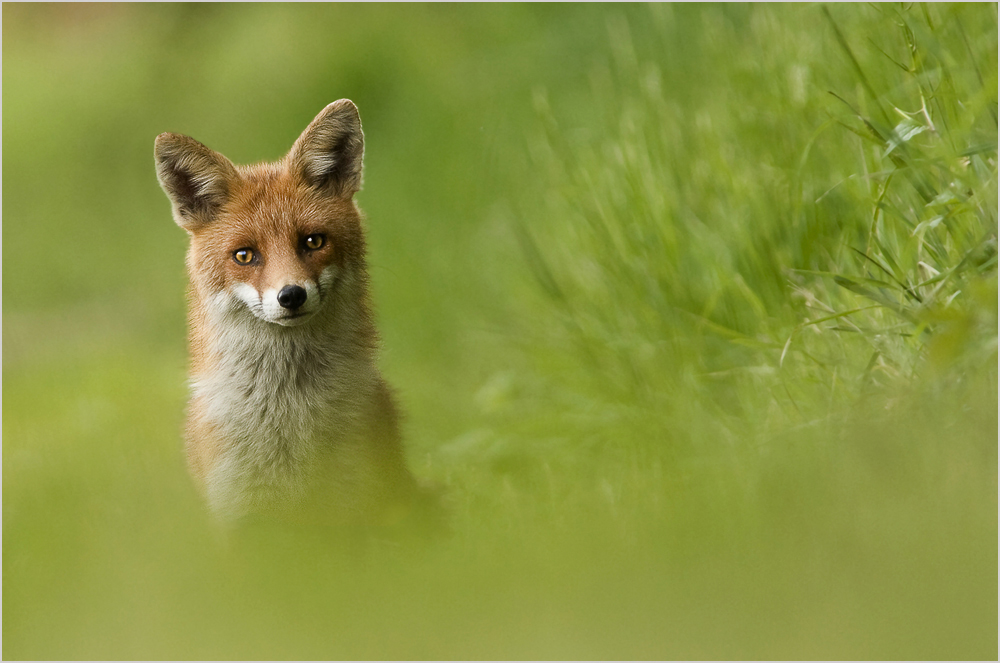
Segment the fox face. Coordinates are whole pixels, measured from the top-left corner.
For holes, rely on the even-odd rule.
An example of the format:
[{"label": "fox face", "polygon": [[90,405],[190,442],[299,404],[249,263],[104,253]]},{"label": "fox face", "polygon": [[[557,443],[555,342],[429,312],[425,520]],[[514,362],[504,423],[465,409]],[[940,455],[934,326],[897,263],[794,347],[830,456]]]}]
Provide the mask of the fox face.
[{"label": "fox face", "polygon": [[235,167],[226,157],[183,135],[166,133],[158,136],[155,145],[157,175],[172,204],[174,220],[192,237],[187,264],[198,301],[214,315],[246,314],[264,323],[289,327],[304,326],[331,305],[332,293],[342,281],[363,272],[364,241],[360,214],[352,198],[360,187],[364,140],[357,109],[349,100],[342,100],[329,105],[305,130],[286,157],[277,163]]},{"label": "fox face", "polygon": [[357,257],[361,250],[360,217],[353,203],[315,190],[285,173],[264,172],[254,168],[232,185],[230,198],[210,223],[201,224],[191,230],[190,269],[196,286],[201,287],[207,304],[221,311],[244,310],[263,322],[291,327],[305,324],[329,303],[331,290],[347,275],[358,272]]}]

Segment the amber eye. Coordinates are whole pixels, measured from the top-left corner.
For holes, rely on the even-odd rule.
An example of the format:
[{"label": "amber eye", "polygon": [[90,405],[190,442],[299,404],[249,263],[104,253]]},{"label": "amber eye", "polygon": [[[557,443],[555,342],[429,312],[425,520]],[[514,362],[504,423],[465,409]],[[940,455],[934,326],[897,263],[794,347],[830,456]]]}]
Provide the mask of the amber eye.
[{"label": "amber eye", "polygon": [[307,248],[311,250],[315,250],[321,248],[325,243],[325,237],[321,234],[313,234],[305,237],[304,243]]},{"label": "amber eye", "polygon": [[235,261],[241,265],[245,265],[249,264],[253,261],[255,256],[253,250],[249,248],[243,248],[234,252],[233,256]]}]

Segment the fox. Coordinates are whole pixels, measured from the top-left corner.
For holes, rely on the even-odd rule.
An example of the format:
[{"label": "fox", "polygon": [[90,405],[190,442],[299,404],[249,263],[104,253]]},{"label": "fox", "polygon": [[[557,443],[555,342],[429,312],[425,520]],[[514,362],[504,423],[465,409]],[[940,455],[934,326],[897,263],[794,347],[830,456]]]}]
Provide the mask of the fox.
[{"label": "fox", "polygon": [[352,101],[345,98],[327,105],[304,130],[286,155],[278,162],[239,166],[189,136],[165,132],[155,138],[154,154],[157,180],[170,201],[173,220],[187,233],[189,389],[184,435],[187,466],[210,512],[228,524],[269,517],[347,524],[383,522],[412,507],[425,492],[406,465],[395,396],[376,365],[380,344],[371,301],[364,221],[354,196],[362,187],[364,136],[358,109]]}]

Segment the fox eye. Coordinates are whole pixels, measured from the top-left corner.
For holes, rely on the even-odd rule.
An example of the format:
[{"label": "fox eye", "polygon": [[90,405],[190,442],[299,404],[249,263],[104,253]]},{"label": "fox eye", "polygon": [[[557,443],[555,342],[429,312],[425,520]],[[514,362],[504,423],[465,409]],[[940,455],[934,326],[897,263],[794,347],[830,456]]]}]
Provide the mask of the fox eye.
[{"label": "fox eye", "polygon": [[255,257],[254,251],[249,248],[241,248],[233,253],[233,257],[236,262],[242,265],[246,265],[251,263]]},{"label": "fox eye", "polygon": [[311,234],[304,239],[304,244],[308,249],[313,250],[321,248],[325,243],[325,237],[321,234]]}]

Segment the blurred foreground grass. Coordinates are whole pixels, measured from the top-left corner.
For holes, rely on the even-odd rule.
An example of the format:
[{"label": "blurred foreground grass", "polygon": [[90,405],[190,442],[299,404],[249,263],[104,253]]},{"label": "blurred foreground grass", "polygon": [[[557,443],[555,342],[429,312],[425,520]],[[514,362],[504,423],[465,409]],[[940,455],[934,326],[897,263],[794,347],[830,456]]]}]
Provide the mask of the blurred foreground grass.
[{"label": "blurred foreground grass", "polygon": [[[997,650],[996,6],[546,6],[4,5],[4,99],[3,654],[7,658],[996,658]],[[174,226],[151,168],[151,139],[162,130],[184,131],[242,163],[279,157],[323,104],[344,96],[360,107],[367,137],[366,187],[359,199],[369,218],[374,285],[385,342],[384,371],[402,395],[414,468],[449,487],[451,535],[428,540],[345,540],[328,532],[270,528],[227,538],[208,521],[185,476],[178,441],[184,400],[183,233]]]}]

